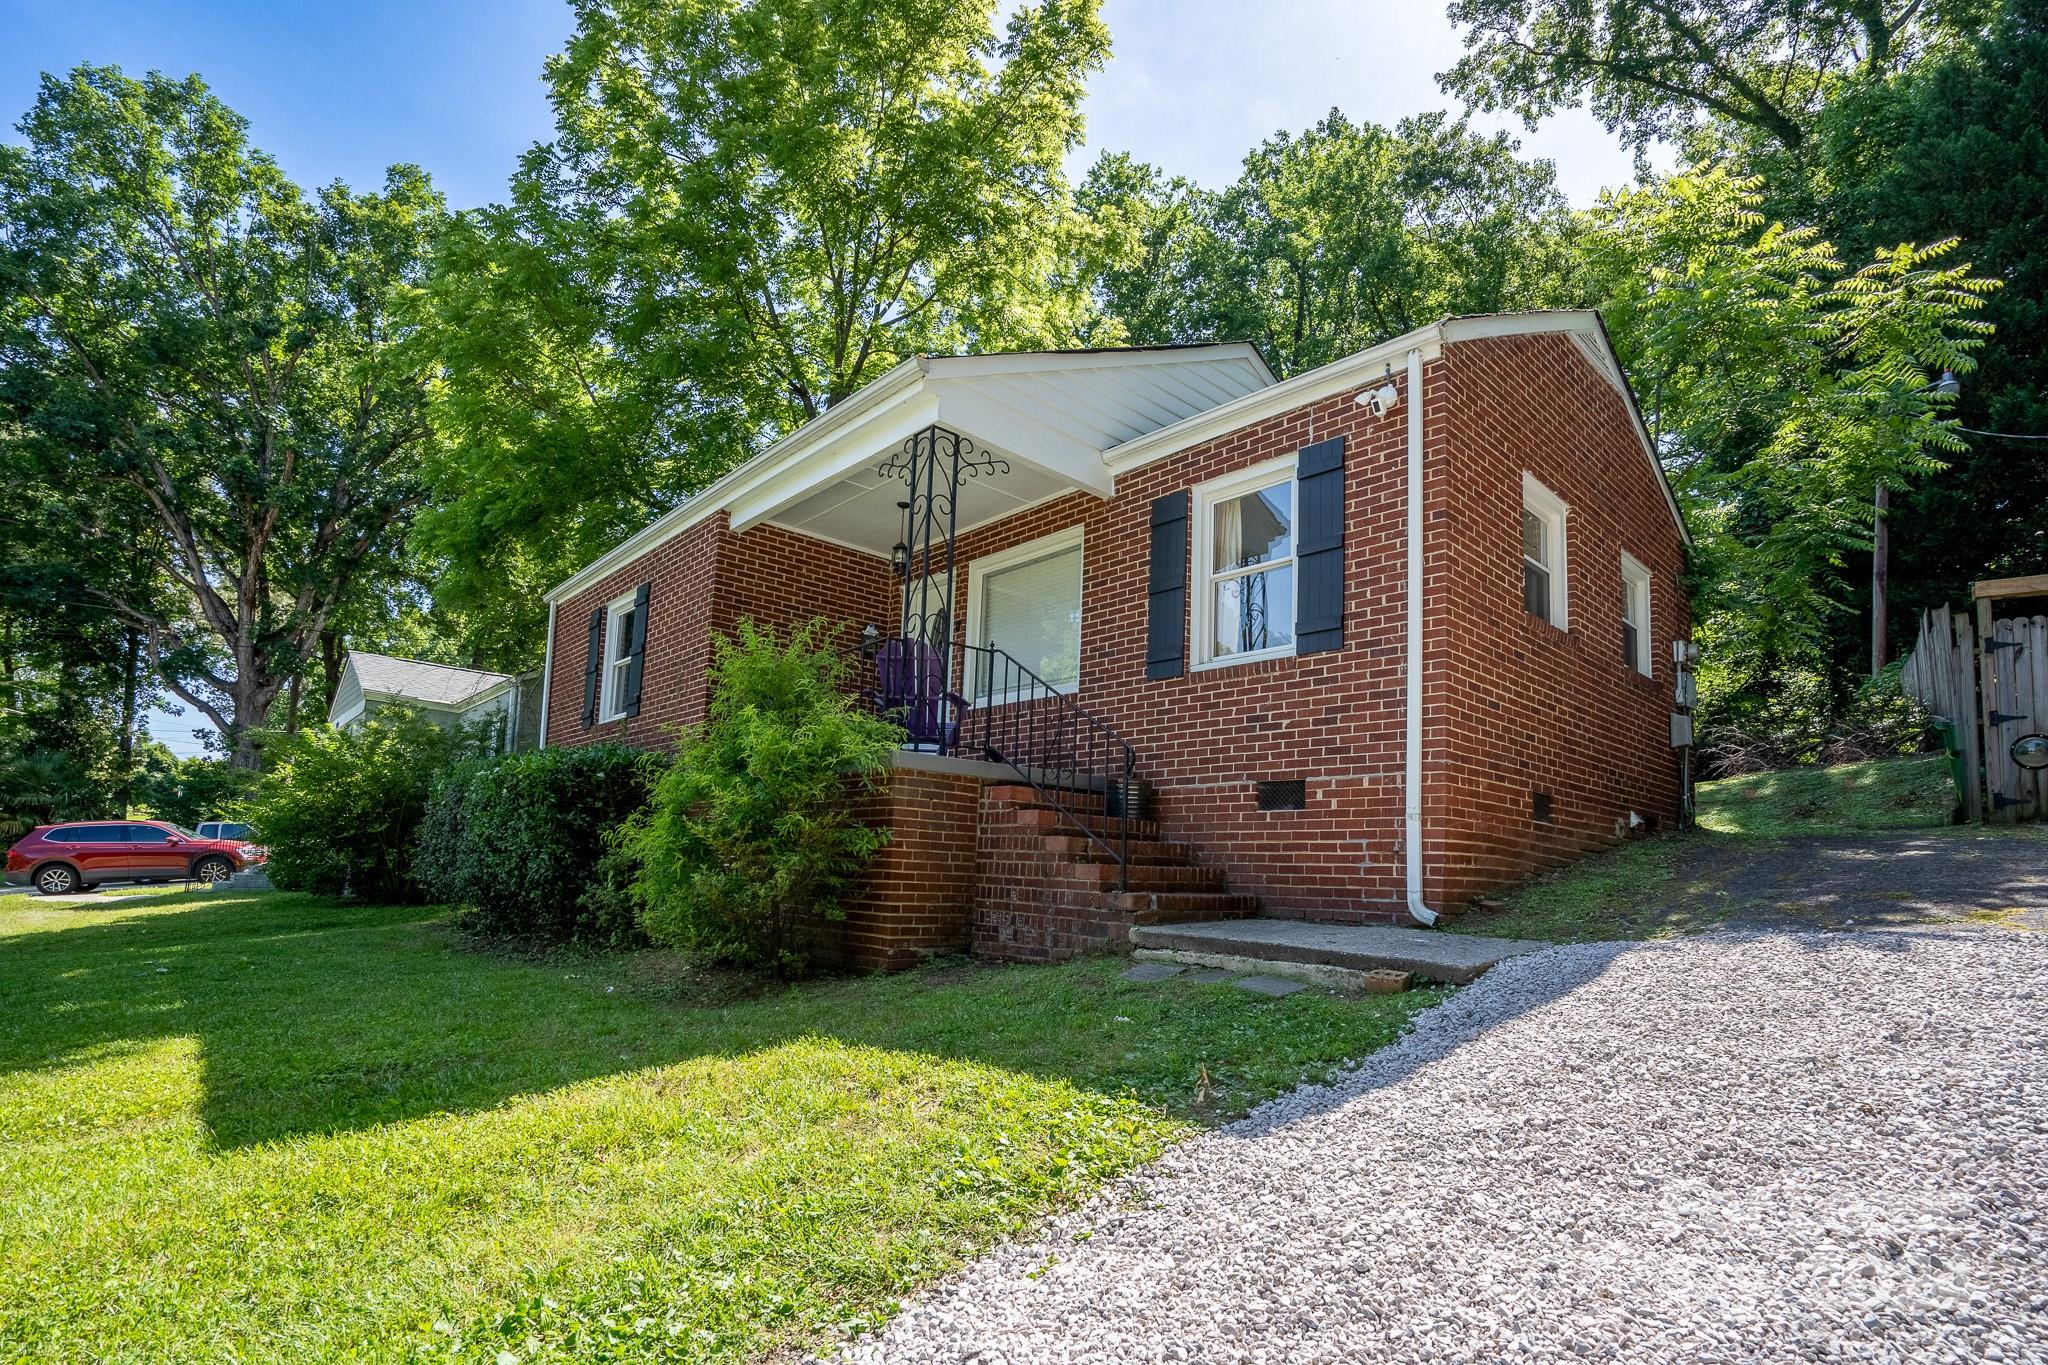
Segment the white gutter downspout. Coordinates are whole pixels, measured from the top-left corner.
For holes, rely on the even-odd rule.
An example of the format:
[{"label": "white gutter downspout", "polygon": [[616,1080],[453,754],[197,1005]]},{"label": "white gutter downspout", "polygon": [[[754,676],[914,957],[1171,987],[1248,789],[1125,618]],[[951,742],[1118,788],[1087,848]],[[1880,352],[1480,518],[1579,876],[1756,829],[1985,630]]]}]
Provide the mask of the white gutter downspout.
[{"label": "white gutter downspout", "polygon": [[1407,432],[1406,581],[1406,682],[1404,784],[1404,838],[1406,901],[1408,913],[1422,926],[1435,926],[1439,917],[1423,901],[1423,795],[1422,772],[1423,732],[1423,487],[1424,461],[1422,381],[1423,365],[1420,349],[1410,349],[1407,358],[1407,397],[1409,406]]},{"label": "white gutter downspout", "polygon": [[547,740],[548,711],[557,607],[557,603],[551,600],[548,607],[548,623],[544,659],[538,730],[536,749],[545,749]]}]

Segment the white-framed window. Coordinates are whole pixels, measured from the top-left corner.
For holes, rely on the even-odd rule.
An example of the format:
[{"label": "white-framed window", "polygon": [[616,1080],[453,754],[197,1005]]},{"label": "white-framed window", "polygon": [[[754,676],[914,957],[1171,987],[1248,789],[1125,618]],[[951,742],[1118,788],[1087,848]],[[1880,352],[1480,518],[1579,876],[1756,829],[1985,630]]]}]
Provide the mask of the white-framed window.
[{"label": "white-framed window", "polygon": [[1646,677],[1653,676],[1653,640],[1651,630],[1651,574],[1647,568],[1624,552],[1621,557],[1623,659],[1628,665]]},{"label": "white-framed window", "polygon": [[1288,456],[1195,488],[1194,591],[1195,666],[1231,664],[1295,653],[1296,587],[1295,554],[1295,457]]},{"label": "white-framed window", "polygon": [[631,663],[636,592],[629,592],[607,605],[601,688],[600,722],[608,722],[623,718],[626,693],[625,687]]},{"label": "white-framed window", "polygon": [[[967,640],[973,646],[992,646],[1016,661],[1055,693],[1075,693],[1080,682],[1083,546],[1083,527],[1076,526],[971,562],[968,566]],[[999,667],[992,668],[990,655],[976,650],[970,657],[969,695],[978,705],[1043,694],[1036,685]]]},{"label": "white-framed window", "polygon": [[1570,508],[1564,502],[1526,471],[1523,476],[1522,521],[1522,542],[1524,605],[1527,612],[1562,630],[1568,629],[1567,525]]}]

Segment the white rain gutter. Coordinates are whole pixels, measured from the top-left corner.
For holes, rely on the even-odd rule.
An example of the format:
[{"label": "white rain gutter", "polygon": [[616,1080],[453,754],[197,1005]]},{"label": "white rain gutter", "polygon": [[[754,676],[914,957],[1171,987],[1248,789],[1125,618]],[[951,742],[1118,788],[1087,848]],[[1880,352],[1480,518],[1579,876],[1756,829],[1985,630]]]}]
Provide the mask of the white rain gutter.
[{"label": "white rain gutter", "polygon": [[1420,348],[1407,353],[1407,386],[1406,625],[1406,681],[1404,783],[1404,838],[1406,903],[1409,914],[1421,925],[1434,926],[1439,918],[1423,901],[1423,794],[1422,771],[1423,735],[1423,487],[1424,459],[1422,381],[1423,363]]}]

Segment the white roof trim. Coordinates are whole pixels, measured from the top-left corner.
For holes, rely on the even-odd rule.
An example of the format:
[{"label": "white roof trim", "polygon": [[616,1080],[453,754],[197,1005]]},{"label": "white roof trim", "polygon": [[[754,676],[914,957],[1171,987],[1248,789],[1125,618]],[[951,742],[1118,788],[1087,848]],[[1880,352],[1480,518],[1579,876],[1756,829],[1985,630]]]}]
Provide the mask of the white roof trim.
[{"label": "white roof trim", "polygon": [[1111,448],[1104,459],[1117,474],[1266,418],[1363,384],[1379,370],[1413,349],[1422,348],[1425,361],[1436,358],[1441,342],[1441,324],[1433,324],[1251,393]]},{"label": "white roof trim", "polygon": [[844,401],[741,464],[554,587],[546,599],[557,604],[741,499],[763,493],[745,512],[755,522],[770,514],[776,501],[789,495],[791,478],[803,482],[792,466],[824,449],[856,423],[884,420],[898,405],[917,400],[922,380],[995,374],[1020,375],[1076,370],[1184,364],[1192,360],[1248,362],[1268,385],[1275,379],[1255,347],[1243,341],[1211,345],[1013,353],[943,357],[918,356],[905,360]]}]

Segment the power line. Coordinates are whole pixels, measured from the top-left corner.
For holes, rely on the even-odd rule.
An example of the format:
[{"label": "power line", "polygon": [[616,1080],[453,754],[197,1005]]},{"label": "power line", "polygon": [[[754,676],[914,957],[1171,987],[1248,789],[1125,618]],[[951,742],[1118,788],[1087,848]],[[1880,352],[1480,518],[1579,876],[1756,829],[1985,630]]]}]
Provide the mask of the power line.
[{"label": "power line", "polygon": [[2015,441],[2048,441],[2048,435],[2008,433],[1983,430],[1959,426],[1955,429],[1971,434]]}]

